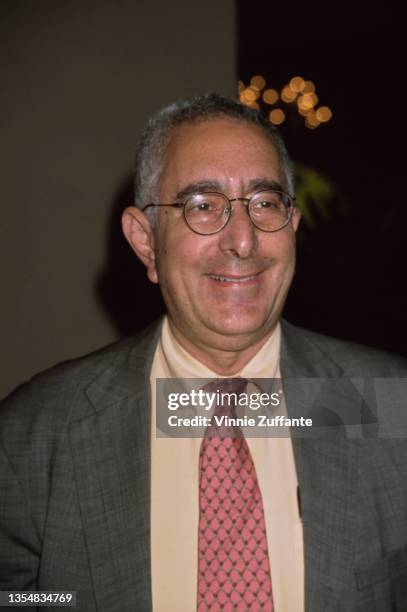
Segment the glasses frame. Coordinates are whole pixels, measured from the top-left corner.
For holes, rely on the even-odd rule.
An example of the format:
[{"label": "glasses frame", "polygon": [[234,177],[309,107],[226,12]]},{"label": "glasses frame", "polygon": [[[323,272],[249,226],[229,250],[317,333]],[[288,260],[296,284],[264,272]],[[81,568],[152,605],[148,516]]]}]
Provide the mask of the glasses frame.
[{"label": "glasses frame", "polygon": [[[164,207],[183,208],[183,217],[186,224],[193,232],[199,235],[213,235],[223,230],[230,221],[233,212],[232,203],[238,201],[246,202],[246,211],[254,227],[259,230],[268,233],[274,233],[281,230],[290,223],[295,207],[294,202],[296,198],[283,190],[275,189],[259,190],[250,197],[245,197],[229,199],[225,194],[218,192],[201,192],[204,194],[221,196],[225,202],[224,214],[225,214],[225,221],[221,227],[215,231],[207,233],[203,233],[198,231],[191,226],[188,221],[185,213],[186,205],[193,196],[198,194],[192,194],[183,202],[166,203],[162,204],[154,203],[149,203],[141,209],[142,213],[150,207]],[[277,229],[271,230],[266,230],[258,226],[253,220],[250,213],[251,212],[250,205],[251,201],[257,196],[262,193],[271,191],[286,197],[289,204],[284,203],[288,211],[288,217],[282,226]]]}]

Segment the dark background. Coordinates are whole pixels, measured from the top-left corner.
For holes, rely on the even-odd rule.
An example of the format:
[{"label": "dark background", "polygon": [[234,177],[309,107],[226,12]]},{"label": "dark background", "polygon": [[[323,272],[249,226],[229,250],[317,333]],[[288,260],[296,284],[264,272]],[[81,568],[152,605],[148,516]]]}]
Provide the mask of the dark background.
[{"label": "dark background", "polygon": [[303,126],[292,127],[286,122],[280,127],[292,158],[316,168],[334,183],[348,204],[346,214],[332,214],[330,221],[321,220],[314,232],[303,228],[299,239],[297,274],[286,308],[286,317],[293,322],[327,334],[407,354],[405,255],[406,236],[404,127],[406,114],[405,21],[398,9],[388,3],[362,6],[347,6],[339,2],[322,4],[261,2],[251,3],[240,0],[238,4],[238,75],[247,85],[253,75],[262,74],[269,87],[281,88],[292,77],[298,75],[315,82],[320,102],[333,110],[333,120],[313,131]]},{"label": "dark background", "polygon": [[253,75],[262,74],[270,85],[280,89],[294,75],[314,80],[321,103],[333,109],[333,120],[314,131],[284,123],[281,129],[294,160],[308,165],[328,177],[347,204],[346,215],[333,208],[329,220],[320,219],[314,232],[303,225],[299,238],[297,273],[285,313],[289,320],[324,333],[407,354],[405,271],[404,136],[405,111],[404,17],[390,5],[349,8],[338,2],[324,5],[222,0],[165,2],[93,0],[74,3],[69,0],[3,0],[0,10],[0,71],[3,81],[0,102],[2,183],[0,276],[2,289],[0,339],[3,352],[0,395],[6,394],[18,383],[54,363],[81,355],[144,327],[163,310],[158,290],[147,281],[144,269],[125,242],[120,229],[120,212],[132,199],[131,177],[135,142],[145,119],[155,110],[177,98],[212,90],[233,96],[238,77],[247,83]]},{"label": "dark background", "polygon": [[0,294],[0,397],[12,390],[17,384],[56,363],[86,354],[141,326],[158,311],[158,298],[152,294],[144,273],[121,234],[120,211],[132,201],[131,186],[135,145],[145,121],[154,111],[176,99],[212,89],[232,96],[236,82],[236,21],[234,0],[179,0],[170,4],[167,0],[1,0],[0,5],[0,195]]}]

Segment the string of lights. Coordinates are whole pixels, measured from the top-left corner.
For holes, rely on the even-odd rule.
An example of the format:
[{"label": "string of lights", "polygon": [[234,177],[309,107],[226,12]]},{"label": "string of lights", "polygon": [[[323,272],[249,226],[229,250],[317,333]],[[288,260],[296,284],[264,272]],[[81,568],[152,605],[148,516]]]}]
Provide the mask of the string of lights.
[{"label": "string of lights", "polygon": [[293,76],[288,83],[282,87],[281,92],[274,88],[267,88],[265,79],[260,74],[252,77],[247,87],[242,80],[238,80],[238,93],[241,103],[259,110],[263,106],[278,106],[268,111],[269,121],[275,125],[281,125],[286,119],[287,112],[289,112],[289,108],[296,109],[297,113],[304,118],[305,126],[310,129],[316,129],[321,125],[330,121],[333,115],[332,110],[327,106],[318,106],[319,100],[316,90],[315,84],[309,80],[305,80],[300,76]]}]

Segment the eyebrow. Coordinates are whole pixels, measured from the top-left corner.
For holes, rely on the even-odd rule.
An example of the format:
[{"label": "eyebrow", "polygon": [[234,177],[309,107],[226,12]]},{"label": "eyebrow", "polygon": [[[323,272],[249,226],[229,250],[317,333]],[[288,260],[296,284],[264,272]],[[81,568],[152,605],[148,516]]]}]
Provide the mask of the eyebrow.
[{"label": "eyebrow", "polygon": [[248,192],[261,191],[266,190],[270,190],[285,191],[281,184],[276,180],[265,177],[256,178],[249,181],[246,188]]},{"label": "eyebrow", "polygon": [[[181,201],[186,198],[197,193],[210,192],[218,192],[223,193],[223,187],[218,181],[208,180],[203,180],[194,183],[190,183],[176,194],[176,201]],[[251,180],[247,183],[244,190],[245,194],[252,192],[267,190],[273,190],[284,191],[282,185],[277,181],[273,179],[264,177],[260,177]]]},{"label": "eyebrow", "polygon": [[198,182],[190,183],[185,187],[177,193],[176,198],[179,201],[189,196],[197,193],[208,192],[218,192],[222,190],[220,183],[216,181],[207,180],[203,180]]}]

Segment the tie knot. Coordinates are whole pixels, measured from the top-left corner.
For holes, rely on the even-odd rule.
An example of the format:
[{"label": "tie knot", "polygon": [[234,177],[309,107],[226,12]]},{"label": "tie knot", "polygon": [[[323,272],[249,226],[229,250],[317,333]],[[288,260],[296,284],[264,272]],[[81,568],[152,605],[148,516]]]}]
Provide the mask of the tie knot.
[{"label": "tie knot", "polygon": [[233,378],[225,378],[215,379],[203,387],[209,391],[223,393],[236,394],[237,396],[244,392],[247,385],[247,379],[239,377]]},{"label": "tie knot", "polygon": [[235,377],[237,378],[231,378],[215,379],[206,385],[205,385],[204,389],[215,394],[215,400],[214,404],[215,408],[213,414],[217,416],[221,415],[234,418],[236,417],[236,407],[239,401],[239,398],[246,388],[248,379]]}]

